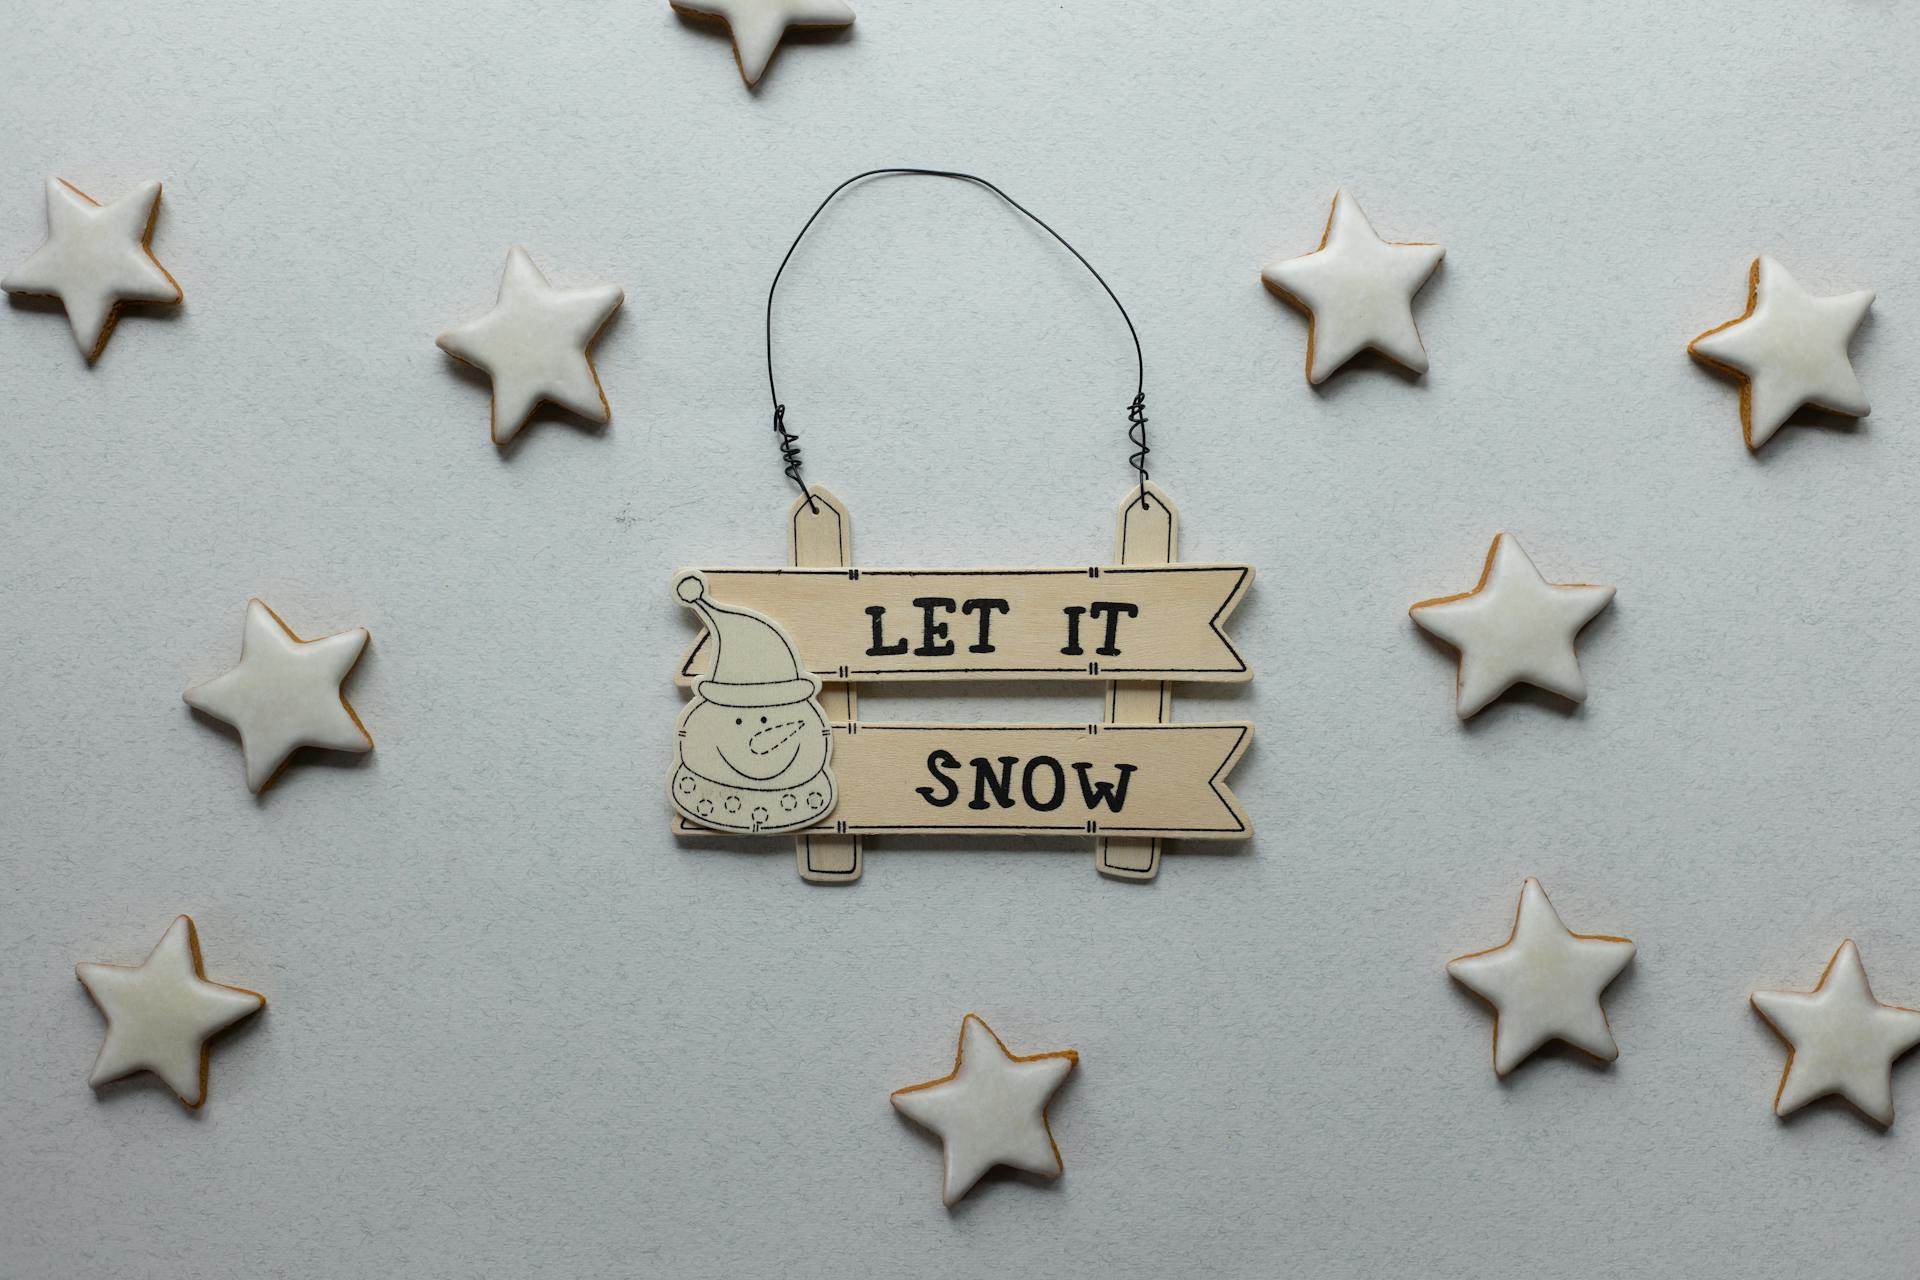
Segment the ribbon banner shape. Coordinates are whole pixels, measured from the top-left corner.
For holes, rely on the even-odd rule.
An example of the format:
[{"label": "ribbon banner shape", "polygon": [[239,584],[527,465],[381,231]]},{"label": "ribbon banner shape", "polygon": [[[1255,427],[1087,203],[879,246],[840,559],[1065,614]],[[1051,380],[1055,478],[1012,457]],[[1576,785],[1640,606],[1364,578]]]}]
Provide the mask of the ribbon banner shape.
[{"label": "ribbon banner shape", "polygon": [[[1249,680],[1252,671],[1222,629],[1254,577],[1250,566],[1223,563],[1031,569],[842,569],[836,568],[704,569],[716,601],[753,610],[779,622],[811,673],[825,681],[1017,679],[1050,680],[1148,680],[1236,682]],[[704,631],[678,668],[677,683],[692,684],[708,673],[713,639]]]},{"label": "ribbon banner shape", "polygon": [[838,805],[815,830],[849,834],[905,834],[976,833],[1155,836],[1188,839],[1246,839],[1252,824],[1224,780],[1247,747],[1253,728],[1245,723],[1022,725],[860,723],[833,726],[833,763],[841,787]]}]

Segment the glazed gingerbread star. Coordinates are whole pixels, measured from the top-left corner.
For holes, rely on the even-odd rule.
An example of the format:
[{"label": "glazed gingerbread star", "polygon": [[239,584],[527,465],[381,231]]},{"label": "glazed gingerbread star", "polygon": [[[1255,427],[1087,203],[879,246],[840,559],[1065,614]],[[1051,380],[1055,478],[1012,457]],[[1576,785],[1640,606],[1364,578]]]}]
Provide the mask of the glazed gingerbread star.
[{"label": "glazed gingerbread star", "polygon": [[104,351],[123,303],[179,304],[183,296],[177,283],[152,254],[150,242],[161,194],[161,183],[148,180],[104,206],[65,180],[49,179],[45,187],[49,233],[46,242],[0,283],[6,293],[57,297],[65,308],[74,337],[89,362]]},{"label": "glazed gingerbread star", "polygon": [[1356,202],[1344,192],[1336,193],[1320,246],[1310,254],[1270,263],[1261,274],[1268,290],[1309,313],[1307,377],[1316,386],[1363,349],[1374,349],[1415,373],[1424,373],[1430,363],[1411,314],[1412,299],[1441,263],[1445,250],[1434,244],[1387,242],[1380,238]]},{"label": "glazed gingerbread star", "polygon": [[1882,1003],[1874,997],[1856,944],[1850,939],[1841,944],[1812,992],[1756,991],[1749,997],[1754,1008],[1789,1046],[1789,1056],[1775,1096],[1774,1111],[1783,1117],[1821,1096],[1837,1094],[1883,1128],[1895,1119],[1890,1079],[1892,1064],[1920,1043],[1920,1011]]},{"label": "glazed gingerbread star", "polygon": [[141,965],[133,966],[89,962],[76,965],[76,975],[107,1020],[107,1031],[87,1083],[96,1087],[141,1071],[155,1073],[189,1108],[199,1108],[207,1098],[208,1041],[222,1030],[266,1007],[266,999],[257,992],[206,980],[194,922],[184,914],[176,919]]},{"label": "glazed gingerbread star", "polygon": [[1409,610],[1414,623],[1459,650],[1456,707],[1460,719],[1470,718],[1517,683],[1533,684],[1577,703],[1584,701],[1587,687],[1575,652],[1575,636],[1614,599],[1613,587],[1547,582],[1515,539],[1504,533],[1494,536],[1479,583],[1469,592],[1417,602]]},{"label": "glazed gingerbread star", "polygon": [[361,656],[371,636],[363,627],[310,641],[302,640],[262,601],[255,599],[247,607],[240,662],[225,674],[186,690],[182,698],[192,707],[234,726],[240,734],[248,788],[257,794],[265,790],[294,751],[305,745],[357,754],[373,750],[373,742],[340,687]]},{"label": "glazed gingerbread star", "polygon": [[1071,1049],[1026,1056],[1014,1056],[980,1016],[970,1013],[964,1017],[953,1071],[946,1076],[896,1090],[891,1097],[896,1110],[942,1137],[944,1152],[943,1200],[949,1207],[963,1197],[991,1167],[1001,1164],[1050,1179],[1060,1174],[1063,1165],[1046,1116],[1049,1100],[1078,1062],[1078,1053]]},{"label": "glazed gingerbread star", "polygon": [[1740,417],[1748,449],[1757,450],[1770,440],[1795,411],[1808,405],[1846,416],[1865,417],[1871,409],[1848,355],[1848,344],[1863,322],[1875,296],[1870,290],[1823,297],[1812,295],[1779,263],[1763,254],[1750,266],[1747,310],[1742,315],[1694,338],[1687,350],[1698,361],[1740,381]]},{"label": "glazed gingerbread star", "polygon": [[591,360],[591,347],[601,329],[624,301],[621,288],[604,284],[562,289],[551,285],[524,248],[515,245],[509,252],[494,307],[482,316],[442,333],[435,341],[449,355],[488,373],[493,383],[489,433],[496,446],[506,447],[517,435],[541,402],[553,403],[600,425],[610,420],[611,411]]},{"label": "glazed gingerbread star", "polygon": [[1605,1063],[1618,1057],[1618,1049],[1600,1001],[1601,994],[1625,968],[1636,952],[1632,941],[1617,936],[1576,934],[1566,928],[1538,880],[1529,877],[1524,883],[1510,938],[1498,947],[1458,957],[1447,964],[1448,974],[1496,1009],[1492,1065],[1502,1078],[1550,1041],[1562,1041]]},{"label": "glazed gingerbread star", "polygon": [[850,26],[856,19],[853,10],[841,0],[670,0],[671,8],[692,18],[719,20],[730,29],[738,69],[750,89],[761,79],[788,28],[834,28]]}]

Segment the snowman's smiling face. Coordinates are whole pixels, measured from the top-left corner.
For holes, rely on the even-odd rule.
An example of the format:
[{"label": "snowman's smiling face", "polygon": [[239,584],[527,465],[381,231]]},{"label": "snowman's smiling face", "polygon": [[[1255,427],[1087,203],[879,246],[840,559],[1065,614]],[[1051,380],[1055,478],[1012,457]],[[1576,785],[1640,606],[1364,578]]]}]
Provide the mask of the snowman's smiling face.
[{"label": "snowman's smiling face", "polygon": [[809,699],[774,707],[736,708],[709,702],[696,703],[685,719],[680,745],[682,763],[694,773],[718,783],[766,790],[800,784],[820,772],[828,758],[827,724],[819,707]]}]

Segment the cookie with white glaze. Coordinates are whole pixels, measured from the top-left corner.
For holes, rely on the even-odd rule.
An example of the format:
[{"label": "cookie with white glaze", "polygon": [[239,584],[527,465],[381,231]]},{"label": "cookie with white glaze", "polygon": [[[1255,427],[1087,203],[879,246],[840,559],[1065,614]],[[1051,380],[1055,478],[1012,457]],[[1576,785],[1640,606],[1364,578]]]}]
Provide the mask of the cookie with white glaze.
[{"label": "cookie with white glaze", "polygon": [[222,1031],[266,1007],[265,996],[247,989],[207,980],[196,928],[190,916],[180,915],[143,962],[136,966],[91,962],[76,965],[76,976],[107,1021],[107,1031],[87,1081],[93,1088],[144,1071],[159,1077],[187,1107],[197,1109],[206,1101],[209,1069],[209,1041]]},{"label": "cookie with white glaze", "polygon": [[1316,386],[1362,350],[1373,349],[1417,375],[1429,367],[1428,357],[1412,316],[1412,299],[1439,266],[1445,251],[1437,244],[1383,241],[1351,195],[1337,191],[1320,244],[1312,253],[1269,263],[1260,275],[1268,290],[1307,313],[1309,320],[1306,367],[1308,381]]},{"label": "cookie with white glaze", "polygon": [[11,294],[57,298],[64,306],[75,340],[88,361],[96,360],[105,347],[124,303],[172,305],[182,302],[181,288],[153,254],[150,243],[161,196],[161,183],[148,180],[104,205],[64,179],[48,179],[46,186],[48,238],[26,261],[0,281],[0,289]]},{"label": "cookie with white glaze", "polygon": [[611,411],[591,358],[592,347],[603,327],[624,302],[622,289],[605,283],[564,289],[552,286],[523,247],[510,248],[494,307],[482,316],[441,333],[435,343],[451,357],[487,372],[491,380],[490,435],[495,446],[504,447],[516,437],[541,402],[552,403],[599,425],[610,421]]},{"label": "cookie with white glaze", "polygon": [[354,753],[371,752],[374,743],[342,691],[342,684],[357,663],[371,636],[364,627],[309,641],[301,639],[260,599],[248,602],[240,662],[223,675],[185,690],[183,700],[196,709],[234,726],[240,734],[248,789],[257,794],[266,789],[296,749],[311,747]]},{"label": "cookie with white glaze", "polygon": [[963,1197],[989,1169],[999,1164],[1046,1178],[1057,1177],[1064,1167],[1046,1115],[1050,1099],[1078,1063],[1078,1051],[1069,1049],[1024,1056],[1014,1055],[978,1014],[968,1013],[963,1020],[954,1067],[948,1075],[897,1090],[890,1096],[897,1111],[940,1136],[943,1143],[943,1202],[950,1207]]},{"label": "cookie with white glaze", "polygon": [[1694,338],[1687,350],[1701,363],[1740,382],[1739,410],[1747,448],[1757,452],[1803,405],[1854,418],[1867,416],[1870,407],[1847,350],[1875,298],[1872,290],[1829,296],[1813,296],[1776,260],[1762,254],[1750,265],[1747,307],[1743,314]]},{"label": "cookie with white glaze", "polygon": [[758,84],[787,30],[795,28],[829,29],[850,26],[855,20],[854,11],[841,0],[669,0],[673,10],[692,19],[721,21],[729,28],[739,73],[750,88]]},{"label": "cookie with white glaze", "polygon": [[1416,602],[1409,610],[1413,622],[1459,651],[1456,685],[1456,712],[1462,720],[1470,718],[1515,685],[1525,683],[1553,692],[1577,704],[1584,701],[1587,687],[1575,652],[1575,638],[1614,598],[1614,588],[1581,583],[1547,583],[1515,538],[1500,532],[1492,541],[1479,582],[1468,592]]},{"label": "cookie with white glaze", "polygon": [[1574,933],[1567,929],[1536,878],[1525,880],[1509,940],[1497,947],[1457,957],[1446,965],[1450,976],[1496,1009],[1492,1063],[1497,1076],[1505,1077],[1536,1051],[1553,1041],[1563,1042],[1605,1063],[1618,1058],[1618,1048],[1599,998],[1635,955],[1635,946],[1628,938]]},{"label": "cookie with white glaze", "polygon": [[1812,992],[1754,991],[1750,998],[1751,1005],[1790,1048],[1774,1101],[1775,1114],[1783,1117],[1821,1096],[1837,1095],[1883,1128],[1894,1121],[1891,1075],[1893,1063],[1920,1043],[1920,1010],[1884,1004],[1873,996],[1857,945],[1850,939],[1841,943]]}]

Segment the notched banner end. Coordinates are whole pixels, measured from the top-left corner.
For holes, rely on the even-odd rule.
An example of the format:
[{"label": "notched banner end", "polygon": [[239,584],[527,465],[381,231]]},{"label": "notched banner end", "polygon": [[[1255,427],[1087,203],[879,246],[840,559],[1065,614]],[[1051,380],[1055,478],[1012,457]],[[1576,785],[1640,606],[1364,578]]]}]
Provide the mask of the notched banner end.
[{"label": "notched banner end", "polygon": [[[784,628],[809,671],[822,681],[1133,680],[1239,683],[1252,678],[1248,662],[1225,633],[1224,624],[1253,582],[1252,566],[1229,564],[1163,564],[1019,569],[906,569],[802,568],[704,570],[716,600],[774,619]],[[682,686],[702,679],[712,659],[712,642],[703,634],[686,651],[675,678]]]}]

